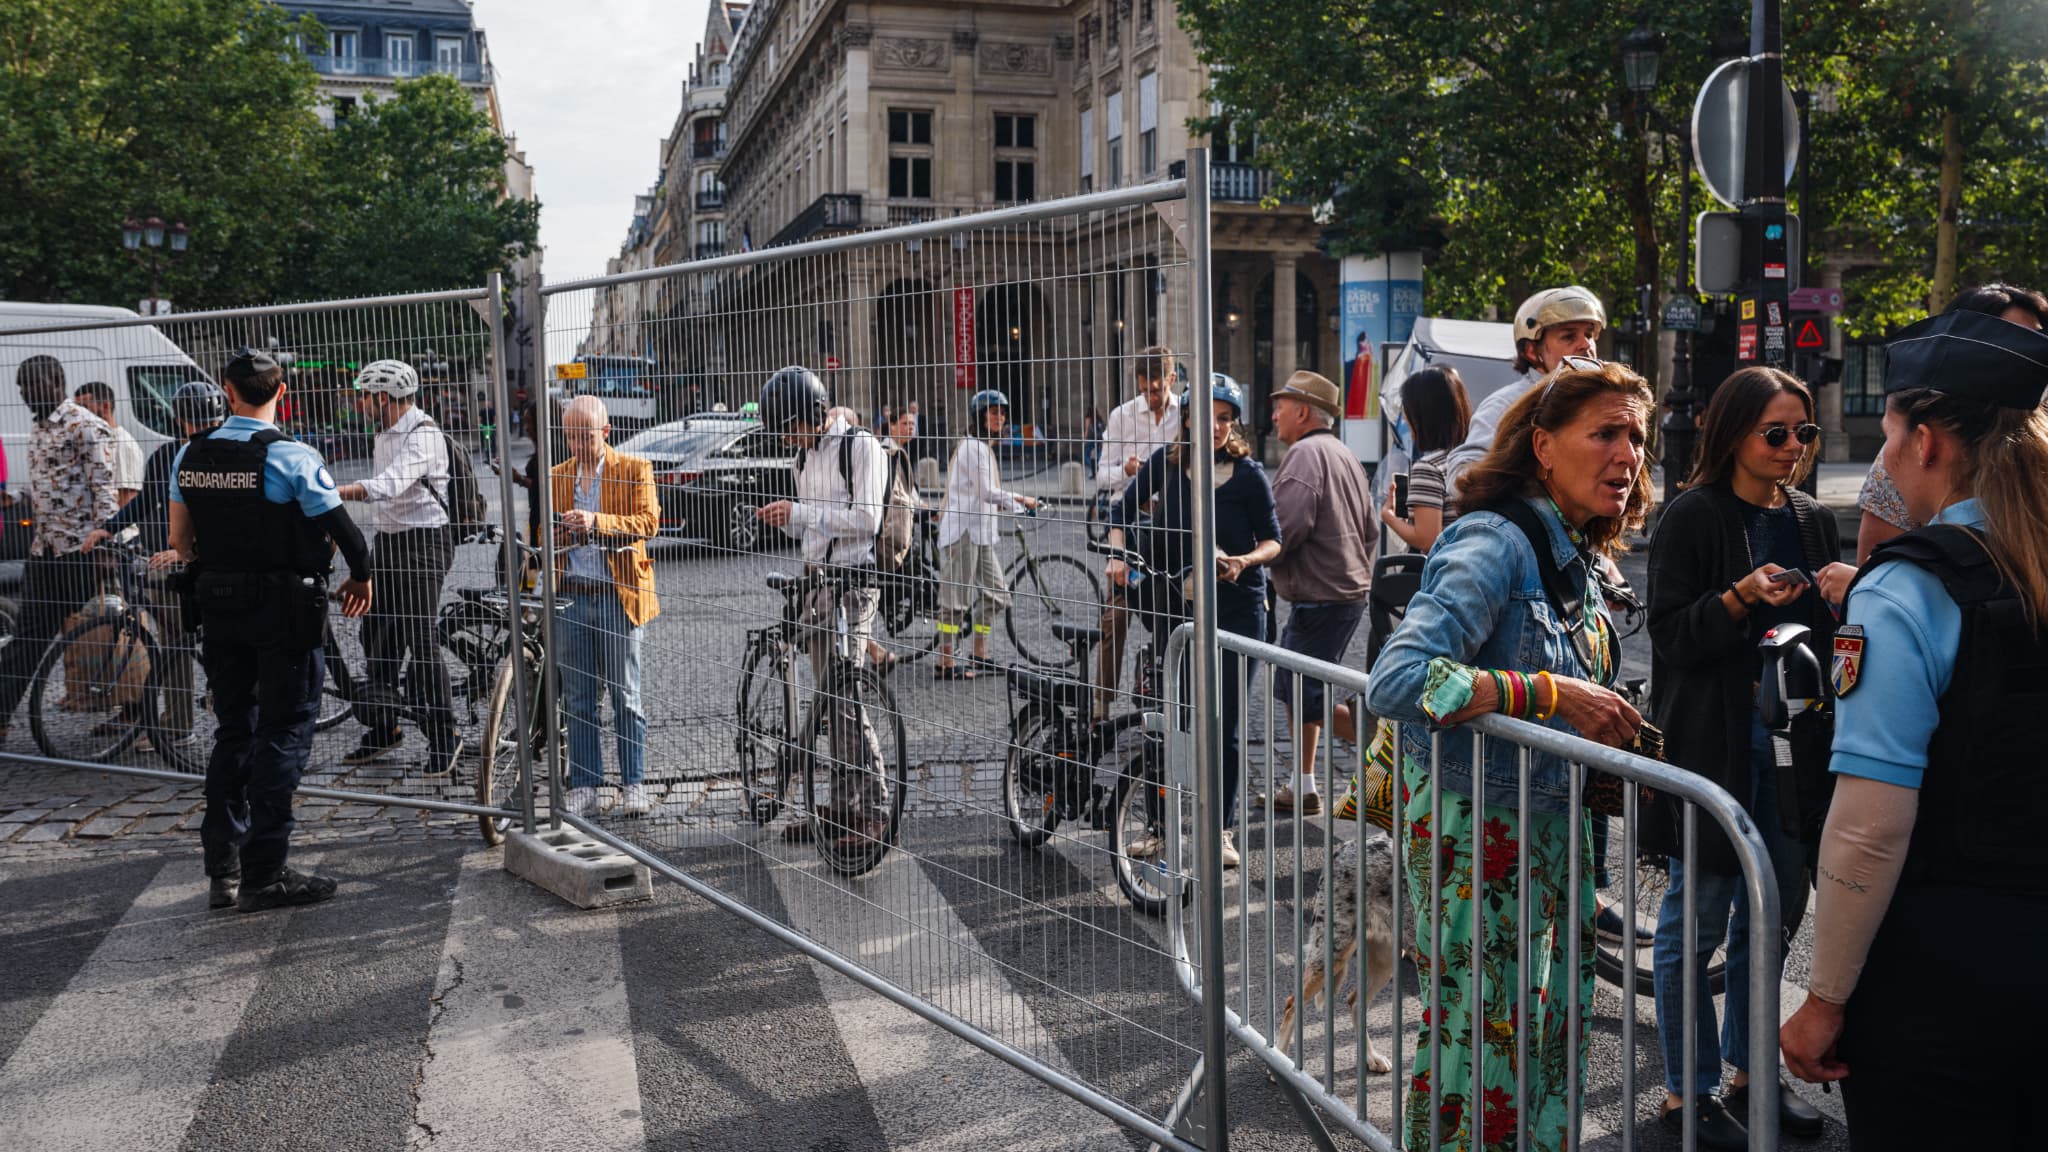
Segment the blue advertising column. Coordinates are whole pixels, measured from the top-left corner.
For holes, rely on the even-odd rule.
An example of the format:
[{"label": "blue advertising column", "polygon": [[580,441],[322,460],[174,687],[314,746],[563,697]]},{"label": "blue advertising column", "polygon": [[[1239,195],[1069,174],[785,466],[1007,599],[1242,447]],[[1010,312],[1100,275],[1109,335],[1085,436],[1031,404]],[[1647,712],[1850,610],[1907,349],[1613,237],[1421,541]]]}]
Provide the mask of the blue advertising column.
[{"label": "blue advertising column", "polygon": [[1381,416],[1379,398],[1384,351],[1387,345],[1408,341],[1423,301],[1423,269],[1421,252],[1397,252],[1378,256],[1350,255],[1341,261],[1341,339],[1344,410],[1341,433],[1346,445],[1364,462],[1378,462],[1382,453]]}]

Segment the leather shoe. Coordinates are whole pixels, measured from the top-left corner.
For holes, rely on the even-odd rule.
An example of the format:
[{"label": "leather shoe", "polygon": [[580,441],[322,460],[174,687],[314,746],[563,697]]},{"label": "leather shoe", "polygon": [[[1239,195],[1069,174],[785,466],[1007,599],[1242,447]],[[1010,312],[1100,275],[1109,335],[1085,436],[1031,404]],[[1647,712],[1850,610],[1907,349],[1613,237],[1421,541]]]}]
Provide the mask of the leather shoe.
[{"label": "leather shoe", "polygon": [[[1782,1134],[1803,1138],[1812,1138],[1822,1135],[1825,1124],[1823,1115],[1797,1092],[1789,1081],[1781,1075],[1779,1101],[1779,1125]],[[1747,1084],[1729,1091],[1725,1097],[1726,1107],[1739,1118],[1746,1122],[1749,1112]]]},{"label": "leather shoe", "polygon": [[[1697,1148],[1719,1152],[1747,1152],[1749,1145],[1747,1130],[1718,1097],[1707,1096],[1695,1099]],[[1682,1106],[1663,1113],[1659,1122],[1677,1138],[1682,1139],[1684,1112]]]},{"label": "leather shoe", "polygon": [[209,887],[209,908],[217,910],[236,906],[240,883],[240,873],[234,873],[211,877]]}]

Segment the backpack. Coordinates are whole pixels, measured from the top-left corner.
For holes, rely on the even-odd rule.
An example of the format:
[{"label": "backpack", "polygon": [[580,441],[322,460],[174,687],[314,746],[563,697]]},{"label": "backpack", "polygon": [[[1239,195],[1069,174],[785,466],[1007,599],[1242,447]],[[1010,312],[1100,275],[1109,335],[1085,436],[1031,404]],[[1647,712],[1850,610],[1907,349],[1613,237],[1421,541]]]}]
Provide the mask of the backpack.
[{"label": "backpack", "polygon": [[[898,572],[911,549],[917,512],[921,503],[908,457],[899,446],[881,444],[888,476],[883,507],[874,542],[874,549],[877,569],[885,574]],[[851,460],[851,445],[856,435],[873,436],[867,428],[853,428],[840,439],[839,469],[850,496],[854,491]]]},{"label": "backpack", "polygon": [[465,539],[483,531],[492,522],[489,507],[482,494],[474,466],[468,453],[453,437],[435,425],[442,438],[449,465],[446,496],[437,493],[427,478],[421,478],[427,492],[449,517],[451,533],[459,539]]}]

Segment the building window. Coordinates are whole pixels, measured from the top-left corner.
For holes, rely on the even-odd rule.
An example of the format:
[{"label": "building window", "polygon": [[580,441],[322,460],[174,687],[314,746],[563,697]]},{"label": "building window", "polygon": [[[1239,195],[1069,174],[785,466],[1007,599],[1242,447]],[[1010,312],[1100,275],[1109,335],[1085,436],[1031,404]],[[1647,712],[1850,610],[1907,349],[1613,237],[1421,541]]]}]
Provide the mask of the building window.
[{"label": "building window", "polygon": [[888,175],[888,198],[893,199],[932,199],[932,113],[927,110],[890,109],[887,115],[889,148]]},{"label": "building window", "polygon": [[1094,155],[1093,108],[1083,108],[1079,114],[1079,163],[1080,183],[1079,190],[1083,193],[1092,192],[1094,185]]},{"label": "building window", "polygon": [[410,32],[387,32],[383,39],[383,54],[390,66],[393,75],[411,75],[410,66],[415,58],[416,36]]},{"label": "building window", "polygon": [[1842,380],[1843,412],[1851,416],[1882,416],[1885,407],[1884,378],[1888,355],[1881,343],[1845,346]]},{"label": "building window", "polygon": [[1036,199],[1035,176],[1036,160],[1035,116],[998,113],[995,117],[995,201],[1000,202],[1024,202]]},{"label": "building window", "polygon": [[335,98],[333,105],[333,117],[336,124],[344,121],[352,114],[356,106],[356,101],[355,97],[342,96]]},{"label": "building window", "polygon": [[1139,92],[1138,123],[1139,139],[1139,175],[1150,177],[1156,173],[1158,157],[1158,133],[1157,129],[1158,111],[1158,76],[1155,71],[1139,76],[1138,88]]},{"label": "building window", "polygon": [[438,70],[452,74],[460,73],[463,54],[463,43],[461,37],[436,35],[435,40],[435,63]]},{"label": "building window", "polygon": [[1154,22],[1155,8],[1155,0],[1139,0],[1139,21],[1141,25],[1150,25]]},{"label": "building window", "polygon": [[351,30],[336,30],[329,33],[329,41],[330,55],[338,59],[355,59],[358,54],[358,32]]},{"label": "building window", "polygon": [[1123,170],[1123,94],[1119,91],[1107,94],[1105,111],[1106,169],[1104,176],[1104,186],[1110,188],[1120,187]]},{"label": "building window", "polygon": [[1106,18],[1105,29],[1105,45],[1109,48],[1116,48],[1120,43],[1119,7],[1124,0],[1108,0],[1104,5]]}]

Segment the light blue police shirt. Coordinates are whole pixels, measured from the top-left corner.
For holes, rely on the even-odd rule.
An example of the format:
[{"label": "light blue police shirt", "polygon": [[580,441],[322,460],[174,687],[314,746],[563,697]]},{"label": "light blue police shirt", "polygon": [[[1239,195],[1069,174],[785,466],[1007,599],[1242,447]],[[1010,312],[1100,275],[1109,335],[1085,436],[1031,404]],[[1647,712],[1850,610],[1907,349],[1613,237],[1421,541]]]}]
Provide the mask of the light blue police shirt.
[{"label": "light blue police shirt", "polygon": [[[335,482],[318,451],[296,440],[288,439],[271,444],[265,460],[264,495],[272,503],[282,504],[296,501],[307,518],[317,517],[342,505]],[[209,438],[248,442],[258,431],[275,427],[263,421],[238,415],[229,417]],[[187,448],[181,446],[173,463],[170,501],[184,504],[176,476]]]},{"label": "light blue police shirt", "polygon": [[[1928,750],[1939,719],[1939,700],[1952,681],[1961,634],[1961,612],[1935,574],[1915,564],[1893,560],[1857,583],[1848,600],[1846,622],[1863,626],[1865,643],[1858,680],[1849,694],[1837,700],[1832,772],[1918,789],[1927,763]],[[1974,498],[1945,507],[1932,521],[1985,530],[1985,516]]]}]

